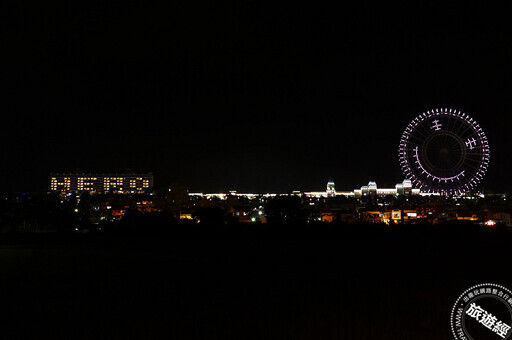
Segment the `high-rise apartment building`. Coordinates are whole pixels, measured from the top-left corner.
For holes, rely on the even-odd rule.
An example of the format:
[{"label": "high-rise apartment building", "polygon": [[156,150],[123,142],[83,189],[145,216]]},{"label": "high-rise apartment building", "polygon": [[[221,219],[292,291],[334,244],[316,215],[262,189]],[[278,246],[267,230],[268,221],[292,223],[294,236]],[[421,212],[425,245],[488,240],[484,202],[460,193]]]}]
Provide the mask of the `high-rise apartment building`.
[{"label": "high-rise apartment building", "polygon": [[80,193],[84,192],[97,193],[132,194],[145,192],[153,187],[153,173],[141,174],[130,173],[118,174],[65,173],[52,173],[50,176],[50,190],[54,192],[67,193],[73,192]]}]

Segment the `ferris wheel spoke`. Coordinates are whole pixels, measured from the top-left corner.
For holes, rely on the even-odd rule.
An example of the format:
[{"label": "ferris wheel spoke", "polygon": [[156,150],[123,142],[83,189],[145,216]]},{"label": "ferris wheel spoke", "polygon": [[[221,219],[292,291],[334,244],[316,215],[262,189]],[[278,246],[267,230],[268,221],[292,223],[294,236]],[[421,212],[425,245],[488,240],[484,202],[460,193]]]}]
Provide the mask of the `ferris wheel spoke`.
[{"label": "ferris wheel spoke", "polygon": [[415,128],[414,132],[420,136],[414,136],[417,138],[421,137],[422,140],[425,140],[430,134],[430,132],[426,130],[422,123]]},{"label": "ferris wheel spoke", "polygon": [[454,131],[459,121],[459,119],[454,117],[455,116],[449,116],[452,118],[448,121],[451,121],[450,127],[450,131]]},{"label": "ferris wheel spoke", "polygon": [[472,162],[468,162],[463,165],[466,167],[468,167],[474,170],[478,170],[481,166],[481,163]]},{"label": "ferris wheel spoke", "polygon": [[465,160],[476,161],[481,161],[483,159],[482,155],[478,154],[467,154],[466,152],[466,156]]},{"label": "ferris wheel spoke", "polygon": [[[461,133],[458,135],[462,138],[460,139],[466,140],[471,138],[472,137],[478,140],[478,136],[476,136],[474,131],[472,127],[468,127]],[[469,131],[471,133],[466,133]]]},{"label": "ferris wheel spoke", "polygon": [[[479,139],[478,134],[474,129],[474,128],[471,124],[467,123],[467,125],[461,133],[458,133],[459,136],[463,139],[470,138],[473,134],[474,138],[475,138]],[[470,131],[471,132],[467,134],[468,131]]]},{"label": "ferris wheel spoke", "polygon": [[458,126],[456,130],[454,128],[453,132],[454,131],[456,135],[460,136],[460,131],[466,128],[467,126],[467,122],[466,122],[462,119],[460,119]]},{"label": "ferris wheel spoke", "polygon": [[[421,147],[421,144],[419,144],[412,142],[407,143],[413,146],[420,147]],[[416,148],[413,147],[412,148],[408,148],[406,149],[412,151]]]},{"label": "ferris wheel spoke", "polygon": [[439,163],[441,163],[441,159],[439,158],[437,158],[435,164],[431,164],[435,167],[433,168],[439,169],[441,164]]},{"label": "ferris wheel spoke", "polygon": [[477,174],[479,169],[479,167],[472,166],[468,165],[467,165],[463,168],[467,177],[468,174]]},{"label": "ferris wheel spoke", "polygon": [[482,164],[482,162],[468,161],[463,165],[463,166],[467,165],[473,167],[479,168]]},{"label": "ferris wheel spoke", "polygon": [[460,129],[461,125],[463,125],[464,124],[462,120],[458,118],[454,118],[452,121],[451,127],[450,130],[451,131],[457,134],[458,129]]},{"label": "ferris wheel spoke", "polygon": [[[432,134],[432,130],[430,128],[429,124],[429,120],[427,119],[425,119],[417,126],[422,128],[420,129],[423,131],[422,136],[426,138],[427,137]],[[419,132],[421,133],[422,132],[418,131]]]},{"label": "ferris wheel spoke", "polygon": [[412,140],[410,138],[409,143],[419,147],[422,148],[424,143],[422,142],[424,141],[416,136],[413,136],[413,137],[417,142],[410,141]]},{"label": "ferris wheel spoke", "polygon": [[475,156],[484,156],[484,153],[480,152],[466,152],[466,155]]},{"label": "ferris wheel spoke", "polygon": [[473,166],[480,166],[481,162],[482,163],[480,159],[474,159],[469,158],[465,159],[464,165],[465,164],[469,164]]}]

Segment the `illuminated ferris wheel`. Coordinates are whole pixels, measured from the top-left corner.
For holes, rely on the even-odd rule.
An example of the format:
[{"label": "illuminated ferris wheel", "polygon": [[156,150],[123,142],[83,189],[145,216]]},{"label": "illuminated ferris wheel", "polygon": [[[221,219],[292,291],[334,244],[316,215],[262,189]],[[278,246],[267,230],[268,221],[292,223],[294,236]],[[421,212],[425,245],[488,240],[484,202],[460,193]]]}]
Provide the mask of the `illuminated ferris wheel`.
[{"label": "illuminated ferris wheel", "polygon": [[408,125],[401,138],[399,150],[399,158],[403,172],[421,192],[438,193],[445,195],[455,195],[464,193],[475,187],[483,177],[488,167],[490,155],[488,140],[482,128],[470,117],[464,113],[450,109],[435,109],[421,114]]}]

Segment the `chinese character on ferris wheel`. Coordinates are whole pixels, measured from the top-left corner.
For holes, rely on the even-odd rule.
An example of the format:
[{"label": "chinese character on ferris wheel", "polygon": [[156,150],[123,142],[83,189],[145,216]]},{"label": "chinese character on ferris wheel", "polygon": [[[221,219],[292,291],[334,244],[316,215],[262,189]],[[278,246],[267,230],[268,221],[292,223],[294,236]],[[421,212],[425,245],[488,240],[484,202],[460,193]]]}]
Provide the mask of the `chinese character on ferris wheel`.
[{"label": "chinese character on ferris wheel", "polygon": [[431,129],[436,130],[434,131],[438,131],[441,130],[442,124],[438,122],[440,121],[438,120],[437,119],[433,121],[433,126],[432,124]]}]

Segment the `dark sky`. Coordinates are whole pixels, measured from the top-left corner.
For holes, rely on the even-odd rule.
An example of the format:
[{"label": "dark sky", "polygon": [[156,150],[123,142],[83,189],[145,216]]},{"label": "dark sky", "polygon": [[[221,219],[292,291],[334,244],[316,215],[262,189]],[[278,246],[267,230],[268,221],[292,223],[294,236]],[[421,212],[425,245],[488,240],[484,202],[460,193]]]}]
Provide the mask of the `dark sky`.
[{"label": "dark sky", "polygon": [[435,107],[452,107],[472,115],[486,131],[491,145],[491,165],[482,186],[498,191],[512,191],[510,115],[512,44],[506,16],[509,10],[448,3],[440,7],[428,3],[396,8],[381,5],[307,2],[215,1],[210,2],[69,0],[49,5],[45,2],[26,4],[14,2],[2,5],[1,79],[3,89],[0,104],[3,119],[1,139],[2,187],[11,190],[39,190],[48,188],[48,173],[67,171],[154,171],[157,186],[176,182],[188,185],[192,191],[275,191],[324,189],[327,178],[332,175],[339,189],[352,189],[375,179],[380,186],[393,185],[403,179],[396,153],[400,137],[410,120],[422,112]]}]

